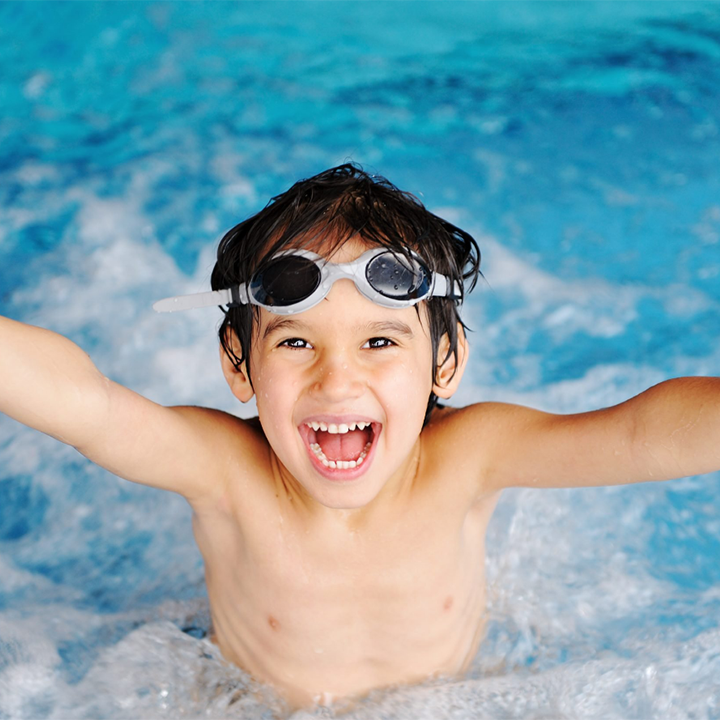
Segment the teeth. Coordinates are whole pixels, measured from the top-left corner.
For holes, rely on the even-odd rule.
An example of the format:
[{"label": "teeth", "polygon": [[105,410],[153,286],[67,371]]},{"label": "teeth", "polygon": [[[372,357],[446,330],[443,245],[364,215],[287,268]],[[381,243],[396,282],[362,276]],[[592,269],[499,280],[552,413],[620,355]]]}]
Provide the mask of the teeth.
[{"label": "teeth", "polygon": [[356,429],[363,430],[372,424],[368,422],[356,422],[335,424],[333,423],[327,424],[323,422],[310,421],[312,422],[305,423],[315,431],[319,430],[328,432],[331,434],[345,434]]},{"label": "teeth", "polygon": [[372,443],[368,442],[361,453],[357,460],[346,461],[338,460],[328,460],[318,443],[314,443],[309,446],[311,450],[324,466],[333,469],[352,469],[362,464],[372,445]]}]

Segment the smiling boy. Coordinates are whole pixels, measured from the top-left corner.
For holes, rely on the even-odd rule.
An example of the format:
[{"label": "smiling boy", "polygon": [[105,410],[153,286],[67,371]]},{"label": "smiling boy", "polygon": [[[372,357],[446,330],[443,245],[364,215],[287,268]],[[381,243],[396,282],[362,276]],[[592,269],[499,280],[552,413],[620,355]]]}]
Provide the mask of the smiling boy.
[{"label": "smiling boy", "polygon": [[573,487],[668,479],[720,469],[720,380],[713,378],[684,378],[663,383],[616,407],[566,417],[499,403],[483,403],[456,410],[435,405],[457,390],[469,353],[457,306],[478,276],[480,255],[471,236],[427,211],[416,199],[348,164],[300,182],[222,238],[212,279],[214,293],[159,302],[158,309],[181,309],[201,304],[228,305],[220,332],[222,369],[233,394],[243,403],[255,396],[259,418],[249,421],[200,407],[162,407],[103,377],[77,345],[51,332],[0,318],[0,411],[72,445],[98,464],[127,479],[180,493],[192,505],[194,535],[204,558],[214,640],[226,658],[277,689],[294,705],[361,694],[373,688],[463,672],[477,651],[485,623],[484,543],[487,525],[503,487]]}]

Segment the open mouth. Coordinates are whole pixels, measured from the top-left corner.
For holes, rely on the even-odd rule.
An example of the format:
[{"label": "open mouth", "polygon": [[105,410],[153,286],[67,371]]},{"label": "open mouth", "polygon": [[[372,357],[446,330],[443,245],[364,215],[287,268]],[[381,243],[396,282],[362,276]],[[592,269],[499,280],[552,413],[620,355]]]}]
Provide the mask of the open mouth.
[{"label": "open mouth", "polygon": [[366,420],[356,420],[337,422],[322,420],[309,420],[302,423],[298,428],[310,451],[311,456],[324,468],[331,471],[346,470],[355,470],[364,464],[372,450],[375,438],[379,435],[381,424]]}]

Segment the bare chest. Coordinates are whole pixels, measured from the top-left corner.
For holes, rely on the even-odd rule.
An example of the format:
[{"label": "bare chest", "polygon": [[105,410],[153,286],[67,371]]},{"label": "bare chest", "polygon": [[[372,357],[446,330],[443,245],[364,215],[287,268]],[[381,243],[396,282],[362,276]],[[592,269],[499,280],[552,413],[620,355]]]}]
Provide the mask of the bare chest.
[{"label": "bare chest", "polygon": [[284,687],[300,686],[334,694],[352,694],[362,689],[460,670],[474,654],[483,623],[485,602],[484,536],[491,509],[480,506],[464,516],[413,513],[396,522],[348,532],[309,527],[280,517],[240,531],[217,523],[195,529],[205,559],[209,597],[217,641],[226,656],[260,678]]}]

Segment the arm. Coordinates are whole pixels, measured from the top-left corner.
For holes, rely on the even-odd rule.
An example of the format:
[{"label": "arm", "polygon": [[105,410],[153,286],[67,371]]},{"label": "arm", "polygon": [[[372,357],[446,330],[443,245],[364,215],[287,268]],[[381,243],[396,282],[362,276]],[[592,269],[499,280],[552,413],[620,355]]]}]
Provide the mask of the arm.
[{"label": "arm", "polygon": [[605,409],[573,415],[556,415],[511,405],[492,404],[473,406],[476,430],[484,434],[483,451],[492,453],[484,458],[484,482],[497,489],[514,486],[539,487],[565,487],[594,486],[664,480],[720,470],[720,378],[681,378],[661,383],[619,405]]},{"label": "arm", "polygon": [[192,500],[214,490],[227,472],[228,443],[240,444],[252,434],[247,425],[237,418],[220,412],[198,408],[165,408],[111,381],[102,375],[84,351],[69,340],[53,332],[0,317],[0,411],[77,449],[96,463],[127,479],[180,493]]}]

